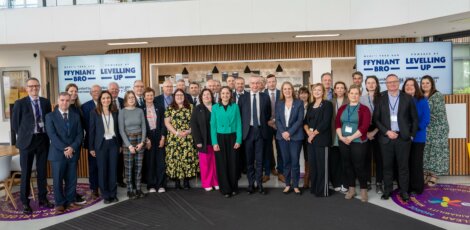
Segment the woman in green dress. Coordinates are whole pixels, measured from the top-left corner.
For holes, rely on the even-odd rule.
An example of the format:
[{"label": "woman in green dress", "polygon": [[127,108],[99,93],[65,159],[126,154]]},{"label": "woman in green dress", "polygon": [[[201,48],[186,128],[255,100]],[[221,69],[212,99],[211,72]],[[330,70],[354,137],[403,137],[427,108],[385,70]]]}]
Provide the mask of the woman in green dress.
[{"label": "woman in green dress", "polygon": [[184,189],[189,189],[189,179],[195,176],[198,170],[199,170],[197,152],[193,145],[193,140],[190,127],[190,122],[192,111],[192,106],[186,98],[183,90],[177,89],[173,95],[174,100],[165,112],[165,125],[168,130],[166,152],[166,172],[170,179],[175,180],[175,188],[180,190],[180,179],[184,180],[183,185]]},{"label": "woman in green dress", "polygon": [[427,134],[424,152],[424,166],[425,182],[430,186],[434,186],[437,182],[439,175],[447,175],[449,171],[449,154],[448,139],[449,127],[446,112],[445,104],[443,95],[440,92],[436,90],[435,83],[432,77],[428,75],[422,77],[421,82],[421,89],[423,93],[428,100],[431,116],[430,122],[427,128]]}]

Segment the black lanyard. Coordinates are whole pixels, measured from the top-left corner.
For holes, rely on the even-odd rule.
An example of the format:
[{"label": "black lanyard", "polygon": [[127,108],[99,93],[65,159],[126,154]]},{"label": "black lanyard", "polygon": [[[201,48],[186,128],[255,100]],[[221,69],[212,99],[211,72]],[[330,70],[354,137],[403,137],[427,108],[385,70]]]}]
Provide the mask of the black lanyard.
[{"label": "black lanyard", "polygon": [[395,102],[393,108],[390,102],[390,98],[389,100],[389,104],[390,108],[391,109],[393,114],[397,114],[395,113],[395,109],[399,100],[399,96],[398,96]]}]

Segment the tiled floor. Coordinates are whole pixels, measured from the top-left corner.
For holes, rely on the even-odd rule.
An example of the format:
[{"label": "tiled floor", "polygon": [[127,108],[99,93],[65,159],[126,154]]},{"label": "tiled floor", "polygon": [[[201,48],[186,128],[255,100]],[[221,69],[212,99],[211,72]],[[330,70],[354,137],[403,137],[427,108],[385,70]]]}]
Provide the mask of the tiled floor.
[{"label": "tiled floor", "polygon": [[[105,207],[105,205],[101,202],[88,208],[64,215],[58,217],[54,217],[36,220],[10,222],[4,221],[0,221],[0,229],[4,230],[31,229],[38,229],[53,225],[76,217]],[[375,194],[375,187],[369,194],[369,202],[379,206],[411,217],[446,229],[459,230],[468,230],[470,227],[467,225],[457,224],[430,218],[411,212],[400,207],[391,200],[385,201],[381,200],[379,195]],[[470,186],[470,176],[450,176],[448,177],[441,177],[439,183],[460,184]],[[283,183],[277,180],[277,177],[271,175],[271,179],[265,184],[265,187],[284,187]],[[122,188],[119,188],[118,193],[118,198],[122,201],[127,199],[125,194],[126,190]],[[246,187],[247,183],[246,178],[242,178],[238,184],[242,187]],[[87,183],[87,179],[80,179],[79,182]]]}]

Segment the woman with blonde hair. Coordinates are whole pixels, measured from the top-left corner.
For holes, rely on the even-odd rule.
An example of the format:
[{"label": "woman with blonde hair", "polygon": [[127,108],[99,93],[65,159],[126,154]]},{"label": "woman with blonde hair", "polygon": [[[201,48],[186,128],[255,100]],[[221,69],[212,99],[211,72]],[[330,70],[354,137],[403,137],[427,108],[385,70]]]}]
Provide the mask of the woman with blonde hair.
[{"label": "woman with blonde hair", "polygon": [[326,92],[324,86],[320,83],[312,85],[312,102],[308,107],[306,116],[304,122],[304,129],[308,136],[307,140],[309,144],[308,148],[311,185],[310,192],[319,197],[326,197],[330,195],[328,187],[329,178],[328,177],[328,157],[332,140],[331,127],[331,121],[333,114],[333,106],[331,102],[326,99]]}]

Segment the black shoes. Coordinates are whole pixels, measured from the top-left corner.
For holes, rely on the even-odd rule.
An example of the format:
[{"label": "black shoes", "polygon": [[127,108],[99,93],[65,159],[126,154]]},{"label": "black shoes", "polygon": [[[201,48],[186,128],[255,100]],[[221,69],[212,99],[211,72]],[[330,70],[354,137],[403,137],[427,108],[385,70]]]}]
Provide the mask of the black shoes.
[{"label": "black shoes", "polygon": [[182,188],[180,182],[180,180],[178,179],[176,180],[175,181],[175,189],[179,190],[180,189]]},{"label": "black shoes", "polygon": [[247,191],[248,194],[250,195],[254,193],[254,187],[255,186],[252,185],[248,186]]},{"label": "black shoes", "polygon": [[136,199],[137,198],[134,192],[130,191],[128,191],[127,194],[128,198],[134,200],[132,199]]},{"label": "black shoes", "polygon": [[386,192],[381,196],[382,201],[383,200],[388,200],[390,197],[390,193]]},{"label": "black shoes", "polygon": [[184,190],[189,190],[190,188],[190,186],[189,179],[185,178],[183,182],[183,186]]},{"label": "black shoes", "polygon": [[48,208],[50,209],[54,207],[55,206],[51,203],[46,199],[46,200],[39,201],[39,206],[41,207]]},{"label": "black shoes", "polygon": [[117,185],[122,188],[126,188],[128,186],[123,182],[118,182]]},{"label": "black shoes", "polygon": [[138,198],[142,198],[146,196],[146,194],[144,194],[141,190],[137,190],[135,195],[137,199]]},{"label": "black shoes", "polygon": [[32,209],[29,204],[23,204],[23,214],[29,215],[32,214]]},{"label": "black shoes", "polygon": [[262,185],[260,185],[259,188],[259,193],[263,195],[266,195],[266,191],[264,189]]},{"label": "black shoes", "polygon": [[404,202],[408,202],[410,198],[408,193],[406,192],[402,192],[404,193],[400,193],[400,196]]}]

